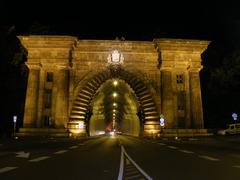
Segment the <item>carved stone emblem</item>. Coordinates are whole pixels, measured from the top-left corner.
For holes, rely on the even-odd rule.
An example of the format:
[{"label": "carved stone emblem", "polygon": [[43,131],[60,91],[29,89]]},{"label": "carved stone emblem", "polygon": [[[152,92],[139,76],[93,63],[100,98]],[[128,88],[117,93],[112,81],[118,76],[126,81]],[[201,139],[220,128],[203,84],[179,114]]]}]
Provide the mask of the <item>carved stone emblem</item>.
[{"label": "carved stone emblem", "polygon": [[115,65],[123,64],[124,56],[123,58],[122,52],[121,54],[118,50],[114,50],[109,54],[107,60],[108,58],[108,64]]}]

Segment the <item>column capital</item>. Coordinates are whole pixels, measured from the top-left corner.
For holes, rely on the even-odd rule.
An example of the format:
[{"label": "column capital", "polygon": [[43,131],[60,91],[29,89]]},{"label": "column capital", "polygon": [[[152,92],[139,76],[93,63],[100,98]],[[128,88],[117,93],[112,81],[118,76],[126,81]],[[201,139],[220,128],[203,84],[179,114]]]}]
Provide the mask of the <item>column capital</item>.
[{"label": "column capital", "polygon": [[41,63],[29,63],[27,62],[25,63],[30,70],[33,69],[38,70],[42,67]]}]

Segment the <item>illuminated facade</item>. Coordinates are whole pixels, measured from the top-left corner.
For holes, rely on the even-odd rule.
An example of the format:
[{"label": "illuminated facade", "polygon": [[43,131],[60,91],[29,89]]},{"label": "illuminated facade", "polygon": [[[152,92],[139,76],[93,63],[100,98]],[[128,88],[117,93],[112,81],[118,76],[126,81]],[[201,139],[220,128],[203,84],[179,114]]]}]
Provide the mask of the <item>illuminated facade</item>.
[{"label": "illuminated facade", "polygon": [[[85,133],[88,123],[87,117],[92,105],[92,101],[99,89],[105,82],[114,78],[126,83],[135,94],[138,105],[137,109],[141,114],[143,118],[138,118],[142,125],[141,131],[143,134],[152,133],[159,133],[160,129],[159,120],[161,114],[165,120],[164,124],[166,129],[180,128],[185,129],[200,129],[204,127],[203,122],[202,104],[200,86],[199,72],[201,69],[201,54],[207,47],[209,42],[197,40],[169,39],[155,39],[152,41],[130,41],[108,40],[79,40],[75,37],[65,36],[20,36],[19,39],[28,51],[28,56],[27,65],[29,69],[28,83],[23,126],[23,129],[43,129],[46,127],[51,127],[55,129],[67,129],[69,122],[81,122],[82,133]],[[104,113],[98,116],[104,118]]]}]

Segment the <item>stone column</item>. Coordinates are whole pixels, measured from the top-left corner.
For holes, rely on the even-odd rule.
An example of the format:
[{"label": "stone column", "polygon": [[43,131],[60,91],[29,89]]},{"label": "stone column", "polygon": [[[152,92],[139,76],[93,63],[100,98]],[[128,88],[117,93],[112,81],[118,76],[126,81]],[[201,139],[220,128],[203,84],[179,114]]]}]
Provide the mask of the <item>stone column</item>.
[{"label": "stone column", "polygon": [[164,116],[165,118],[166,128],[172,128],[174,124],[174,114],[173,97],[172,79],[172,72],[169,70],[161,70],[161,87],[162,97],[161,112]]},{"label": "stone column", "polygon": [[192,128],[203,128],[203,117],[202,104],[201,91],[200,82],[199,71],[195,70],[197,71],[190,71],[189,74],[190,95],[190,99],[191,115]]},{"label": "stone column", "polygon": [[36,126],[38,127],[42,127],[43,125],[43,117],[42,112],[43,114],[43,108],[44,104],[43,103],[44,94],[45,88],[44,90],[45,80],[45,74],[43,69],[41,67],[39,74],[39,83],[38,98],[38,102],[37,115],[37,119]]},{"label": "stone column", "polygon": [[188,71],[184,73],[185,75],[185,87],[186,97],[185,102],[186,100],[185,107],[185,122],[186,126],[184,127],[189,128],[191,128],[191,114],[190,99],[190,93],[189,78],[189,73]]},{"label": "stone column", "polygon": [[55,106],[55,113],[54,118],[55,126],[58,128],[63,128],[67,126],[68,118],[68,99],[69,91],[68,93],[69,87],[69,70],[65,69],[58,69],[58,71],[56,71],[56,75],[54,77],[54,85],[56,88],[56,92],[52,94],[55,96],[56,103]]},{"label": "stone column", "polygon": [[24,115],[23,127],[27,128],[30,127],[36,127],[36,123],[38,119],[37,115],[38,105],[38,99],[39,81],[39,66],[36,66],[28,65],[29,69],[28,82],[27,89],[25,106]]}]

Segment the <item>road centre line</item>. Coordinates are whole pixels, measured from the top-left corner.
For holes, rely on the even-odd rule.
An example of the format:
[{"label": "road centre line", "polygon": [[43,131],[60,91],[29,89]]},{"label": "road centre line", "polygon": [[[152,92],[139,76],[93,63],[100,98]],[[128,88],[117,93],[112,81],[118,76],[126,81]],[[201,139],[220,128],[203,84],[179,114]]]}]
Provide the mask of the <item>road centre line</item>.
[{"label": "road centre line", "polygon": [[221,161],[219,159],[208,156],[203,155],[199,155],[198,157],[212,161]]},{"label": "road centre line", "polygon": [[61,150],[59,151],[53,153],[55,154],[62,154],[68,151],[69,150]]},{"label": "road centre line", "polygon": [[126,157],[136,168],[147,180],[152,180],[152,179],[144,170],[140,168],[136,162],[129,156],[125,150],[124,146],[121,146],[121,155],[120,166],[118,180],[122,180],[123,178],[124,162],[124,154]]},{"label": "road centre line", "polygon": [[34,159],[29,160],[29,162],[37,162],[50,158],[50,156],[41,156],[43,157],[39,157]]},{"label": "road centre line", "polygon": [[5,167],[0,169],[0,173],[2,173],[13,170],[19,167]]}]

